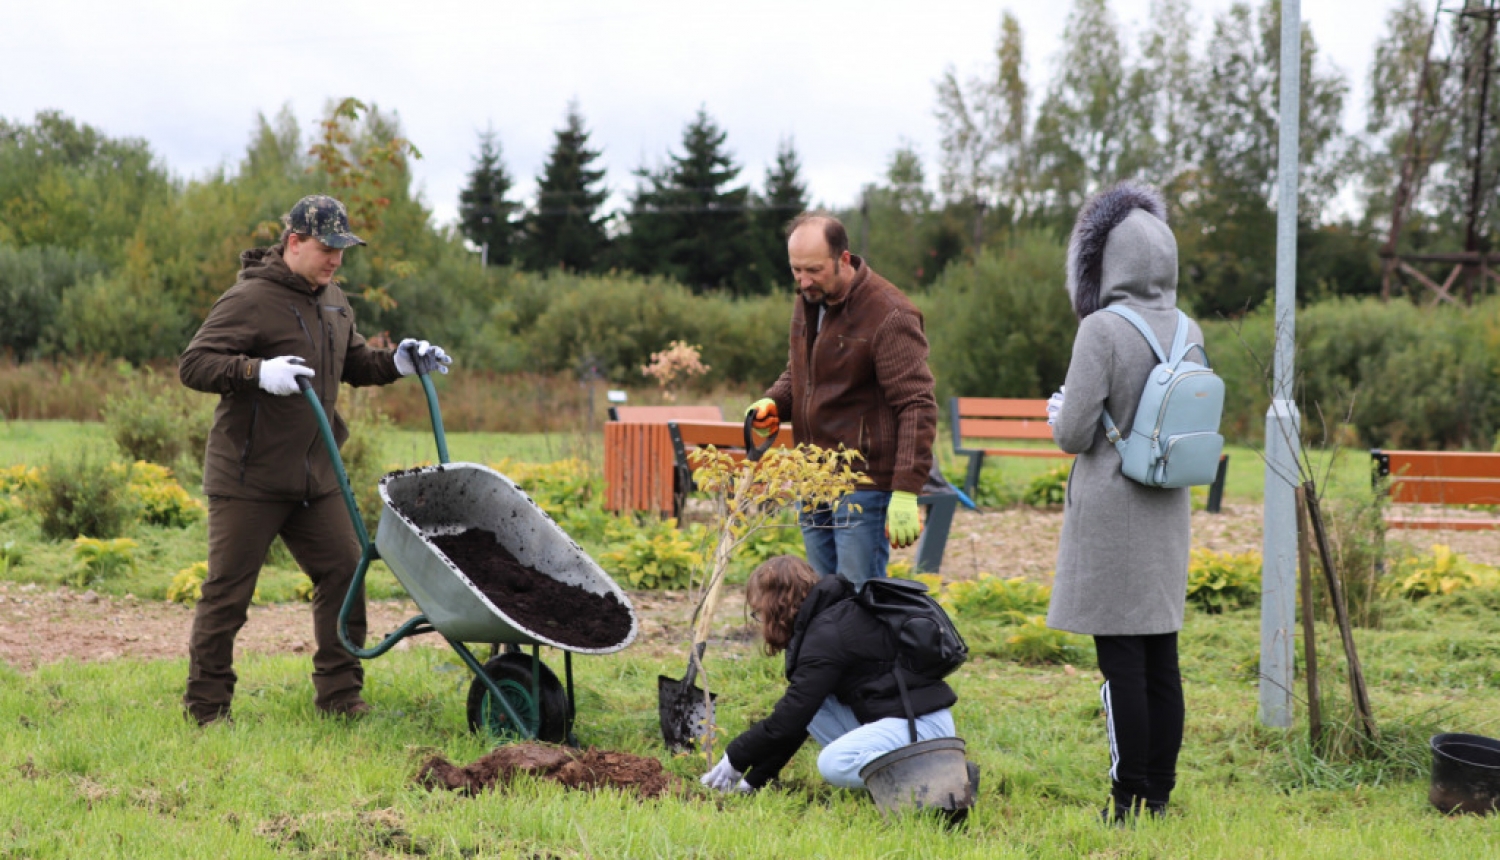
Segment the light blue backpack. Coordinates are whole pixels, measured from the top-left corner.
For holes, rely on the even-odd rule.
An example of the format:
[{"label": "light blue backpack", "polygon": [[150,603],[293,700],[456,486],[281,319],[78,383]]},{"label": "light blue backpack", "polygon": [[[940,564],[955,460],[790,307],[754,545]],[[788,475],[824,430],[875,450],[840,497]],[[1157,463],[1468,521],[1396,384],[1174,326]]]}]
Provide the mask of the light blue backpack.
[{"label": "light blue backpack", "polygon": [[[1212,371],[1202,344],[1186,344],[1190,320],[1181,310],[1170,354],[1165,354],[1150,327],[1140,315],[1118,304],[1102,308],[1131,322],[1144,336],[1160,363],[1153,368],[1146,382],[1129,436],[1123,437],[1106,409],[1102,418],[1108,438],[1121,455],[1123,475],[1150,487],[1177,488],[1211,484],[1215,479],[1224,441],[1219,432],[1225,389],[1223,380]],[[1188,361],[1187,355],[1196,349],[1203,362]]]}]

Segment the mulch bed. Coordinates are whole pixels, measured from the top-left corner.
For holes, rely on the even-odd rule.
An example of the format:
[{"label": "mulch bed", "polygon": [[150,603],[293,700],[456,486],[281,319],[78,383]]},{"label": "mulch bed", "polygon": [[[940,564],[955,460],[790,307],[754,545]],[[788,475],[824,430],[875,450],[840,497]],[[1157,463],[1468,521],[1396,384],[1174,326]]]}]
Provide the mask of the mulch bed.
[{"label": "mulch bed", "polygon": [[533,742],[527,742],[499,747],[467,766],[459,767],[437,754],[423,763],[414,781],[430,790],[441,788],[473,795],[488,789],[503,787],[520,774],[557,782],[570,789],[590,791],[602,788],[614,788],[634,792],[645,798],[653,798],[681,788],[680,780],[664,771],[660,761],[621,752],[592,749],[581,751]]},{"label": "mulch bed", "polygon": [[504,546],[495,532],[483,529],[469,529],[459,533],[434,537],[429,540],[498,608],[527,632],[536,634],[563,645],[578,648],[605,648],[619,644],[629,635],[631,624],[630,612],[613,593],[596,594],[545,575],[519,562]]}]

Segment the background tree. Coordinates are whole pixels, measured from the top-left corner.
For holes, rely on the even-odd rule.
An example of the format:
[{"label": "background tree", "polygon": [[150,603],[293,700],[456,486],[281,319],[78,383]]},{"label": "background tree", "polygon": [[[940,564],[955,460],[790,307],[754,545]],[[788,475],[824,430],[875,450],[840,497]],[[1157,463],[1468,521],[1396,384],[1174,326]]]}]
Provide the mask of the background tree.
[{"label": "background tree", "polygon": [[492,128],[479,135],[480,149],[468,178],[468,185],[460,191],[458,212],[460,230],[469,241],[482,249],[488,265],[501,266],[511,263],[516,226],[513,219],[520,206],[506,197],[514,184],[501,159],[501,147]]},{"label": "background tree", "polygon": [[890,155],[884,182],[867,184],[861,191],[859,208],[839,213],[850,232],[851,248],[866,259],[872,267],[904,289],[931,283],[951,260],[961,255],[964,249],[964,227],[961,220],[973,210],[964,210],[953,219],[946,218],[927,182],[921,157],[911,142],[903,141],[902,145]]},{"label": "background tree", "polygon": [[1133,108],[1127,98],[1126,77],[1128,60],[1118,23],[1106,0],[1075,0],[1065,24],[1057,69],[1039,110],[1033,140],[1041,205],[1060,223],[1068,223],[1088,196],[1121,178],[1121,158],[1129,146],[1128,132]]},{"label": "background tree", "polygon": [[1009,223],[1027,213],[1032,179],[1030,174],[1029,88],[1025,76],[1023,35],[1018,19],[1008,10],[1003,13],[992,67],[963,83],[950,65],[937,85],[938,102],[935,112],[941,136],[939,189],[945,203],[999,212],[999,223]]},{"label": "background tree", "polygon": [[801,165],[792,139],[786,138],[779,143],[775,161],[766,170],[763,195],[752,195],[752,222],[754,226],[756,246],[748,275],[753,292],[772,293],[777,285],[789,283],[785,227],[790,220],[808,208],[807,187],[801,175]]},{"label": "background tree", "polygon": [[531,270],[562,269],[585,272],[601,269],[611,242],[604,228],[607,217],[598,212],[609,194],[601,184],[606,171],[592,166],[602,153],[588,147],[589,135],[577,103],[572,101],[567,108],[564,127],[555,132],[556,139],[543,172],[537,179],[536,207],[523,218],[521,253],[522,263]]},{"label": "background tree", "polygon": [[[1267,300],[1274,288],[1275,228],[1273,201],[1276,187],[1280,30],[1280,0],[1269,0],[1257,10],[1239,1],[1216,18],[1207,49],[1206,75],[1196,101],[1193,147],[1198,154],[1197,170],[1184,189],[1183,225],[1184,295],[1201,315],[1238,314]],[[1321,220],[1325,204],[1337,193],[1348,153],[1340,116],[1349,84],[1337,71],[1318,67],[1318,51],[1309,26],[1303,23],[1302,36],[1299,206],[1298,217],[1305,229]]]},{"label": "background tree", "polygon": [[701,107],[693,121],[684,129],[681,155],[669,153],[669,163],[658,169],[641,168],[635,173],[641,182],[632,197],[627,241],[627,261],[637,272],[663,274],[681,281],[696,292],[723,289],[739,294],[756,290],[761,286],[748,266],[754,256],[747,187],[731,185],[741,170],[725,146],[727,135]]}]

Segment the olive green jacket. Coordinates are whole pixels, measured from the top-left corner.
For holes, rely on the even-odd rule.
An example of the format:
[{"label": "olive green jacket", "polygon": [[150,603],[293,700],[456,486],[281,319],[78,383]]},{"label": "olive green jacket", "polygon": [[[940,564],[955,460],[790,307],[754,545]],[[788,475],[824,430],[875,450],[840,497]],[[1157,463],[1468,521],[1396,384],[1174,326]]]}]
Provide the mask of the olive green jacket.
[{"label": "olive green jacket", "polygon": [[316,375],[310,378],[341,446],[349,431],[336,409],[340,381],[355,386],[388,384],[399,378],[392,351],[370,347],[355,328],[354,313],[343,291],[336,285],[318,287],[286,267],[280,246],[244,251],[237,283],[219,298],[180,359],[179,377],[191,389],[220,395],[206,449],[203,489],[210,496],[269,501],[306,500],[340,490],[310,402],[303,395],[273,396],[258,387],[261,361],[280,356],[300,356]]}]

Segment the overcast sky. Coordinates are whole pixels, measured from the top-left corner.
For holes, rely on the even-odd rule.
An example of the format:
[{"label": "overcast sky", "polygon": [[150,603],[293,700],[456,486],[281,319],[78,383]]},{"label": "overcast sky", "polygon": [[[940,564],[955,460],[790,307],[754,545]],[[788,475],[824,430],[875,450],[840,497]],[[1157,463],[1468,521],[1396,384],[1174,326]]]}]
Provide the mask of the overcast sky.
[{"label": "overcast sky", "polygon": [[[40,109],[57,109],[114,137],[143,137],[173,174],[189,179],[241,160],[256,118],[290,106],[308,137],[327,100],[352,96],[395,113],[424,158],[413,165],[417,187],[439,222],[451,221],[482,130],[493,126],[521,197],[530,193],[570,99],[577,99],[616,194],[633,188],[632,169],[661,162],[701,105],[726,131],[743,180],[759,187],[781,139],[793,139],[814,201],[835,206],[851,204],[862,185],[880,178],[893,149],[913,142],[935,180],[938,133],[933,114],[935,83],[950,64],[964,77],[985,69],[994,48],[1002,9],[1012,9],[1022,24],[1030,83],[1039,93],[1051,77],[1070,0],[736,0],[521,0],[269,4],[236,0],[42,0],[7,0],[0,25],[0,117],[28,123]],[[1372,47],[1395,0],[1302,0],[1301,9],[1324,55],[1352,81],[1345,126],[1361,125]],[[1133,40],[1145,24],[1151,0],[1109,0]],[[1193,0],[1201,37],[1230,0]]]}]

